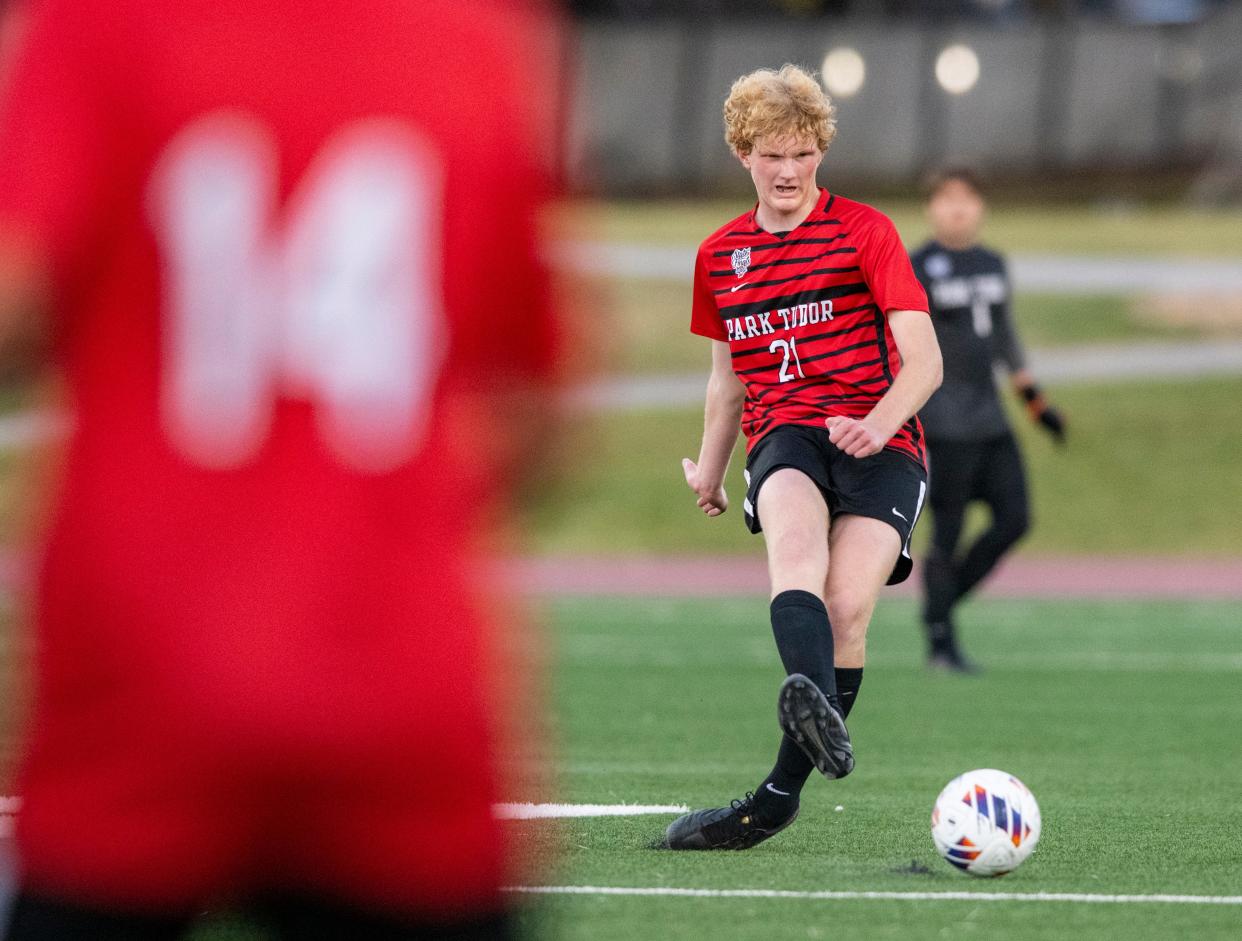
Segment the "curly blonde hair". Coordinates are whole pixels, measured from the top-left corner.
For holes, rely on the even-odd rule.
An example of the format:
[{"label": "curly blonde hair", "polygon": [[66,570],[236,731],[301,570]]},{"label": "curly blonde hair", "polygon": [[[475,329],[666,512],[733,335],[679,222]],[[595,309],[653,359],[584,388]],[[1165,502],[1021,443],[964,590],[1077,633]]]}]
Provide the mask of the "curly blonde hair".
[{"label": "curly blonde hair", "polygon": [[757,138],[814,137],[821,151],[826,151],[836,133],[836,109],[829,97],[812,74],[795,65],[785,64],[779,71],[763,68],[738,78],[733,84],[723,109],[726,142],[737,155],[744,156],[751,152]]}]

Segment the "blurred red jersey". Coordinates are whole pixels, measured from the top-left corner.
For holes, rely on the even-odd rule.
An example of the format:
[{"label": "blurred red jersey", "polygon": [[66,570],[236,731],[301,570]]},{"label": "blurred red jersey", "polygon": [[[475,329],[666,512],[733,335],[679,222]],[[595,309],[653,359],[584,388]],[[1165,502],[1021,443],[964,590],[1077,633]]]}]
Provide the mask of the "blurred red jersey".
[{"label": "blurred red jersey", "polygon": [[[887,321],[887,312],[902,309],[928,311],[928,302],[891,220],[872,207],[821,190],[815,208],[795,230],[778,234],[766,232],[756,222],[753,210],[721,227],[701,244],[696,261],[691,331],[730,344],[735,372],[747,389],[742,426],[750,449],[768,432],[784,423],[822,427],[827,416],[865,417],[885,393],[900,370],[900,356]],[[910,418],[886,446],[924,464],[923,433],[917,416]]]},{"label": "blurred red jersey", "polygon": [[371,0],[361,5],[320,0],[49,0],[34,5],[0,111],[0,226],[30,242],[52,265],[57,356],[68,384],[73,426],[64,478],[41,569],[38,604],[39,677],[19,832],[26,876],[39,887],[166,905],[230,888],[255,871],[366,901],[442,912],[497,903],[502,841],[487,811],[496,794],[489,633],[475,548],[483,512],[505,487],[492,439],[498,396],[547,375],[555,340],[536,248],[535,215],[547,192],[540,156],[537,62],[541,23],[528,4]]}]

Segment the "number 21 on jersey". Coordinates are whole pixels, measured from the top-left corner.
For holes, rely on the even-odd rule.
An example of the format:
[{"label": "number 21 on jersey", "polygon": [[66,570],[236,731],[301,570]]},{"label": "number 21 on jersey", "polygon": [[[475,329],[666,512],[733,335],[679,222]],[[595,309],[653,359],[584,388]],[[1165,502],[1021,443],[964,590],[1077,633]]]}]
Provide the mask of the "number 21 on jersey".
[{"label": "number 21 on jersey", "polygon": [[791,358],[797,373],[797,378],[805,378],[797,351],[795,338],[791,337],[787,340],[783,339],[773,340],[769,348],[770,353],[783,353],[783,360],[780,367],[779,382],[784,383],[792,381],[795,377],[790,370]]}]

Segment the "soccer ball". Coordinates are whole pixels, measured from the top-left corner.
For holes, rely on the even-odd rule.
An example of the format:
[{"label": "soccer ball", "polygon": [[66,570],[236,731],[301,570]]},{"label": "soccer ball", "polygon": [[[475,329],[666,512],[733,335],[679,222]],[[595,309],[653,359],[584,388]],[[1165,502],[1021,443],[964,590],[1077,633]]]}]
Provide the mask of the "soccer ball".
[{"label": "soccer ball", "polygon": [[1039,807],[1032,793],[1019,779],[1005,772],[993,769],[980,769],[965,773],[949,782],[936,799],[931,816],[931,833],[938,852],[950,865],[976,876],[1001,876],[1017,868],[1033,852],[1041,833],[1041,819]]}]

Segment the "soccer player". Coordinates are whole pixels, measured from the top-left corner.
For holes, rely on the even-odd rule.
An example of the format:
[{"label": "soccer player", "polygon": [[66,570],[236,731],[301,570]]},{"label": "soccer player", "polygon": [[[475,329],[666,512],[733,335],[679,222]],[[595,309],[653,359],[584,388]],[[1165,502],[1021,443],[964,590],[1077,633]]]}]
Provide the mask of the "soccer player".
[{"label": "soccer player", "polygon": [[789,64],[778,71],[762,69],[737,79],[724,106],[725,139],[754,182],[758,204],[705,239],[696,258],[691,330],[712,340],[712,368],[706,396],[704,434],[698,461],[683,461],[686,481],[709,518],[726,512],[725,475],[740,426],[748,441],[744,518],[751,532],[765,535],[771,584],[771,626],[787,676],[778,695],[778,720],[783,734],[774,768],[753,792],[725,807],[688,813],[668,826],[665,843],[673,849],[748,849],[787,827],[797,816],[802,788],[814,768],[830,779],[845,777],[855,764],[845,720],[856,700],[862,679],[868,623],[882,585],[904,581],[910,570],[909,539],[925,498],[923,435],[915,413],[940,381],[940,358],[924,295],[892,223],[879,211],[816,186],[816,173],[835,132],[835,109],[813,76]]},{"label": "soccer player", "polygon": [[[934,235],[912,255],[913,266],[931,301],[935,330],[944,354],[944,382],[920,412],[926,430],[930,469],[929,503],[933,512],[933,534],[924,569],[924,622],[932,667],[970,673],[977,667],[962,654],[953,623],[953,608],[992,571],[1002,556],[1026,533],[1029,523],[1027,485],[1021,457],[997,392],[993,365],[1002,363],[1032,418],[1059,442],[1065,441],[1065,421],[1059,412],[1048,404],[1026,365],[1011,314],[1012,293],[1003,256],[978,244],[986,206],[978,178],[967,168],[949,168],[934,175],[928,193],[927,214]],[[974,500],[987,504],[992,516],[990,527],[960,554],[958,547],[966,509]]]},{"label": "soccer player", "polygon": [[45,0],[33,6],[0,102],[0,325],[9,334],[32,306],[49,315],[73,424],[36,588],[37,672],[32,727],[20,774],[20,890],[5,937],[136,941],[179,937],[206,906],[258,905],[282,938],[505,938],[512,931],[504,894],[512,853],[491,809],[501,790],[499,752],[512,684],[496,634],[504,626],[482,582],[479,543],[533,442],[527,420],[556,354],[534,222],[547,193],[540,100],[551,96],[535,52],[546,25],[535,4],[308,0]]}]

